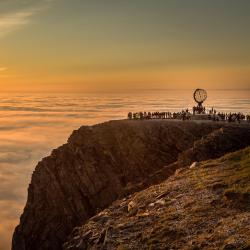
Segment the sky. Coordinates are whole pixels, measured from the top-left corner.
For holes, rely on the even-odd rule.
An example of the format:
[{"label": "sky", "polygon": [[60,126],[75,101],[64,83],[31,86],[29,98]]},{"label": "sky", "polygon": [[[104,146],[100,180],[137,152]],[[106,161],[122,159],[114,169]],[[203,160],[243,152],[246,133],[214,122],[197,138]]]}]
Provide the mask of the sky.
[{"label": "sky", "polygon": [[120,89],[188,89],[199,87],[210,89],[249,89],[250,69],[250,0],[244,0],[0,0],[0,91],[54,91],[59,92]]}]

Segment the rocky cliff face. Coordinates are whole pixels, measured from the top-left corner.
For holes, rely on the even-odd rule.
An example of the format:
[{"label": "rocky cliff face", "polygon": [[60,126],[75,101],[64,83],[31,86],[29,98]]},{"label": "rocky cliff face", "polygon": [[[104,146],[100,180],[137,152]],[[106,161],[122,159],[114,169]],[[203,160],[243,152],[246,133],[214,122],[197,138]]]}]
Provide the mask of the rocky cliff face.
[{"label": "rocky cliff face", "polygon": [[81,227],[75,228],[69,240],[64,246],[64,250],[96,250],[100,249],[119,250],[131,249],[140,250],[155,249],[159,250],[174,249],[184,249],[188,250],[201,249],[205,250],[218,249],[227,250],[250,249],[250,147],[240,151],[226,155],[219,159],[202,162],[196,167],[183,169],[160,184],[136,193],[123,199],[115,201],[110,207],[97,214]]},{"label": "rocky cliff face", "polygon": [[[50,249],[57,250],[62,249],[63,244],[74,227],[81,225],[88,219],[109,205],[115,200],[166,178],[173,174],[178,165],[177,160],[183,164],[188,163],[188,159],[206,159],[222,155],[226,152],[245,147],[250,141],[250,127],[217,123],[173,122],[169,121],[113,121],[98,125],[82,127],[73,133],[66,144],[53,151],[51,155],[39,162],[32,176],[31,183],[28,190],[28,200],[20,220],[20,224],[14,232],[12,250],[45,250]],[[219,140],[226,141],[228,147],[223,147],[223,143],[218,145]],[[205,140],[204,153],[199,151],[200,145],[202,145]],[[238,140],[230,140],[236,136]]]}]

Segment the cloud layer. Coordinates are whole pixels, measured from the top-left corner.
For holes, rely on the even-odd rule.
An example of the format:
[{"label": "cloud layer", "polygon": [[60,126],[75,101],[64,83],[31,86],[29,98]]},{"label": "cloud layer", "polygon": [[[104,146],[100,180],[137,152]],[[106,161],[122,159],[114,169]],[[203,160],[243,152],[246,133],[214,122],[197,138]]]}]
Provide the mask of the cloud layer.
[{"label": "cloud layer", "polygon": [[[0,93],[0,223],[0,250],[6,250],[10,249],[11,239],[14,228],[18,223],[19,217],[22,212],[26,200],[27,190],[31,175],[38,161],[50,153],[51,150],[64,143],[73,130],[83,125],[93,124],[109,120],[120,119],[124,119],[128,111],[178,111],[186,107],[192,107],[194,104],[192,97],[192,91],[145,91],[143,92],[137,91],[125,93],[104,93],[67,94],[51,93],[44,94],[32,93],[33,94],[16,93],[8,94]],[[207,109],[213,106],[216,110],[223,111],[240,111],[246,113],[250,113],[250,91],[208,91]]]},{"label": "cloud layer", "polygon": [[28,24],[30,20],[30,18],[33,14],[33,12],[32,11],[26,12],[17,12],[13,14],[8,14],[0,18],[0,36],[2,37],[22,26]]},{"label": "cloud layer", "polygon": [[49,6],[49,3],[53,1],[51,0],[40,0],[42,1],[34,0],[21,1],[13,0],[4,0],[0,2],[0,38],[5,36],[12,32],[17,30],[22,27],[29,24],[31,21],[33,16],[41,11],[45,8]]}]

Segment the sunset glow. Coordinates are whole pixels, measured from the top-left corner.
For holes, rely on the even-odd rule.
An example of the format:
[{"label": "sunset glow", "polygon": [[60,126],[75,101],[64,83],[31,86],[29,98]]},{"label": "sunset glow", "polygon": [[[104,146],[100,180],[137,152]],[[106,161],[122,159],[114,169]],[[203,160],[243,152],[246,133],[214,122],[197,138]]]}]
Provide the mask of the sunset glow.
[{"label": "sunset glow", "polygon": [[[0,250],[10,250],[14,229],[19,223],[27,198],[29,184],[38,162],[50,155],[53,150],[66,143],[71,134],[82,126],[90,126],[111,120],[111,127],[106,129],[107,146],[110,142],[110,154],[102,145],[102,132],[96,132],[97,139],[91,137],[88,142],[99,145],[96,149],[91,145],[85,150],[96,153],[86,158],[86,175],[92,183],[91,173],[104,179],[105,183],[93,181],[93,187],[101,187],[97,194],[87,190],[91,183],[79,184],[81,188],[87,188],[81,194],[84,201],[83,207],[78,199],[75,208],[85,207],[86,193],[92,193],[99,200],[98,195],[110,196],[105,194],[107,186],[121,180],[124,194],[129,190],[138,190],[130,187],[130,181],[125,185],[125,175],[105,180],[110,175],[102,172],[107,165],[119,172],[120,166],[112,166],[113,162],[127,162],[132,166],[135,162],[144,163],[148,152],[143,150],[137,154],[130,146],[136,140],[136,151],[144,147],[159,152],[152,163],[163,159],[161,153],[165,156],[171,155],[171,161],[179,160],[179,153],[191,146],[211,133],[211,138],[224,135],[224,130],[216,124],[229,124],[234,116],[234,126],[250,125],[250,0],[0,0],[0,195]],[[129,122],[136,127],[122,126],[125,133],[113,138],[112,120],[121,120],[121,124]],[[96,160],[101,163],[112,156],[106,165],[101,165],[100,176],[95,165],[88,172],[87,168]],[[146,132],[143,141],[140,132],[141,122],[145,124],[145,128],[153,122],[157,125]],[[126,160],[114,160],[115,150],[124,149]],[[205,102],[194,100],[193,93],[206,93],[207,98]],[[206,124],[214,126],[215,132],[200,134]],[[75,152],[74,158],[80,156],[85,159],[85,153],[70,148],[69,152]],[[92,215],[108,204],[104,203],[87,214]],[[36,241],[33,232],[24,239],[31,239],[40,246],[40,242]],[[148,182],[141,179],[135,179],[139,186]],[[13,250],[25,249],[37,250],[33,247],[21,248],[17,245]],[[191,131],[197,124],[202,127],[197,132]],[[149,144],[157,139],[157,149]],[[34,212],[38,220],[50,225]],[[170,124],[170,129],[163,129],[162,124]],[[98,203],[86,201],[89,207]],[[78,141],[85,140],[85,131]],[[136,157],[129,160],[132,150]],[[146,176],[156,176],[144,170]],[[122,170],[132,176],[125,166]],[[67,196],[67,202],[73,204],[72,199]],[[65,237],[54,236],[48,238],[61,239]],[[43,209],[52,214],[51,209],[47,207]],[[188,127],[187,131],[181,128],[182,124]],[[81,173],[77,166],[73,172]],[[124,147],[121,142],[129,139]],[[231,136],[224,144],[230,144]],[[103,153],[101,160],[95,158]],[[51,207],[59,205],[56,200]],[[28,218],[26,224],[33,225]],[[30,228],[41,228],[39,224]],[[40,199],[40,195],[37,191],[35,195]],[[23,243],[22,237],[16,241]],[[117,151],[119,157],[124,153]],[[66,218],[73,218],[69,213]],[[80,214],[78,209],[74,216]],[[63,228],[56,227],[58,232]],[[173,153],[167,151],[174,149]]]},{"label": "sunset glow", "polygon": [[241,89],[249,88],[250,68],[250,36],[248,31],[250,22],[249,12],[250,6],[249,1],[198,1],[194,0],[186,1],[161,0],[156,3],[150,0],[126,1],[85,1],[79,0],[69,1],[65,0],[43,1],[5,1],[0,2],[0,85],[1,91],[33,91],[38,90],[47,91],[104,90],[115,87],[120,89],[133,87],[144,88],[161,88],[165,89],[180,88],[190,89],[197,85],[207,88],[214,89],[218,88]]}]

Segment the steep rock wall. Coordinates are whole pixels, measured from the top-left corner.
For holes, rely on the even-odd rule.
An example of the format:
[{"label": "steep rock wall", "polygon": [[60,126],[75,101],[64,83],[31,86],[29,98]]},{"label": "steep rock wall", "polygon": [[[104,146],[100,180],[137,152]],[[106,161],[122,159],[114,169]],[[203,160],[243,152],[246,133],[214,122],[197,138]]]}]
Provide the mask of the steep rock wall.
[{"label": "steep rock wall", "polygon": [[[53,151],[51,156],[44,158],[36,167],[28,191],[28,200],[20,220],[20,224],[14,232],[12,250],[45,250],[50,249],[57,250],[62,249],[62,245],[75,226],[81,225],[89,218],[112,203],[116,199],[132,192],[134,186],[138,186],[138,183],[144,182],[151,185],[149,176],[177,160],[179,154],[194,146],[194,142],[227,125],[216,123],[206,123],[163,121],[113,121],[93,126],[84,126],[73,133],[66,144]],[[250,134],[249,127],[241,128],[241,134]],[[167,178],[171,171],[163,171]]]}]

